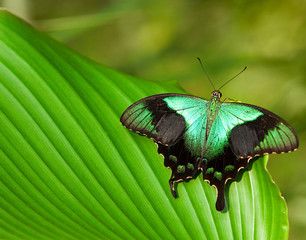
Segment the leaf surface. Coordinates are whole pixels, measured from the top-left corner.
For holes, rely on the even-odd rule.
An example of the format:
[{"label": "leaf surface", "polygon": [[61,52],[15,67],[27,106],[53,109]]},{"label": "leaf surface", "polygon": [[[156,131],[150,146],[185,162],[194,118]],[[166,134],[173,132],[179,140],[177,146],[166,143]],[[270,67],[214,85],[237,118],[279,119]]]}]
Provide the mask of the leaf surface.
[{"label": "leaf surface", "polygon": [[0,238],[5,239],[287,239],[288,235],[287,207],[266,169],[267,157],[254,161],[251,171],[245,171],[239,181],[232,182],[227,190],[227,210],[221,213],[215,210],[216,190],[201,180],[201,176],[187,183],[179,183],[178,188],[179,198],[174,199],[171,194],[168,183],[171,171],[163,166],[163,157],[157,154],[157,147],[151,140],[133,133],[124,128],[119,121],[122,112],[133,102],[147,96],[160,93],[175,92],[184,93],[175,83],[160,83],[142,80],[115,71],[100,65],[73,52],[66,47],[34,29],[26,23],[1,9],[0,17]]}]

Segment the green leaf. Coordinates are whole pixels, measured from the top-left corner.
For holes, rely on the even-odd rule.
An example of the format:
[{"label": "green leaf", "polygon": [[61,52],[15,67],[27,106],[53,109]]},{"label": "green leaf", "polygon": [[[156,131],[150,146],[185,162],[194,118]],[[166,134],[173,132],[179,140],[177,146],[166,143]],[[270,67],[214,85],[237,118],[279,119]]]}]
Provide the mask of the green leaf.
[{"label": "green leaf", "polygon": [[170,170],[164,167],[162,156],[158,155],[156,146],[151,140],[133,133],[124,128],[119,121],[122,112],[136,100],[154,94],[168,92],[184,92],[174,83],[157,83],[134,78],[102,66],[79,55],[45,35],[36,31],[29,25],[5,11],[1,10],[0,15],[0,188],[0,239],[287,239],[288,235],[287,207],[266,169],[267,157],[255,161],[251,171],[245,171],[240,181],[231,183],[227,196],[227,210],[221,213],[215,210],[216,190],[199,177],[187,183],[179,183],[178,188],[179,198],[173,199],[168,184]]}]

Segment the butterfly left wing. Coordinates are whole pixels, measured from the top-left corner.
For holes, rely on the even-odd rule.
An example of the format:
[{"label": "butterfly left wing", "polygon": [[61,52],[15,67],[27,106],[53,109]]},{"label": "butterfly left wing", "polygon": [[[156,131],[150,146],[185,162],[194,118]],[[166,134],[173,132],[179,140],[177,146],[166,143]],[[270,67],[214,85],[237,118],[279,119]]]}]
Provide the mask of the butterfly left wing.
[{"label": "butterfly left wing", "polygon": [[[153,139],[158,142],[164,145],[172,145],[176,143],[182,136],[185,132],[186,124],[184,117],[177,113],[178,107],[169,107],[165,101],[166,98],[178,97],[181,98],[187,98],[186,95],[181,96],[177,94],[160,94],[158,95],[154,95],[140,100],[128,107],[122,115],[120,120],[123,125],[129,129],[135,132]],[[189,107],[193,108],[196,106],[192,105],[192,106],[187,105],[178,108],[187,108]]]},{"label": "butterfly left wing", "polygon": [[170,168],[172,172],[169,182],[171,190],[173,196],[176,197],[176,193],[174,187],[174,182],[183,181],[194,176],[198,170],[198,163],[203,152],[205,136],[207,101],[203,99],[192,96],[180,94],[161,94],[148,97],[140,100],[127,108],[121,117],[121,121],[124,126],[133,131],[151,138],[158,144],[158,152],[164,156],[164,165]]}]

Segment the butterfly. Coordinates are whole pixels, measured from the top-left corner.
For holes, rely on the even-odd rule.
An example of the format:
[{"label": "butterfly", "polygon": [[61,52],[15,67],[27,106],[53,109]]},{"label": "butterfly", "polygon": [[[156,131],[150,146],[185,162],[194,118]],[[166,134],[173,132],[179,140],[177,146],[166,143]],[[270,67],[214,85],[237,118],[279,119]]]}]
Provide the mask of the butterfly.
[{"label": "butterfly", "polygon": [[216,209],[221,212],[225,206],[225,184],[230,179],[235,179],[239,170],[246,167],[252,158],[269,154],[287,153],[296,150],[299,145],[297,134],[290,125],[277,115],[263,108],[249,104],[231,101],[220,101],[222,94],[219,90],[214,90],[209,101],[195,96],[175,93],[160,94],[147,97],[136,102],[127,108],[122,115],[120,121],[127,128],[135,132],[153,139],[158,146],[158,152],[164,156],[164,165],[172,170],[169,182],[172,195],[177,198],[174,183],[185,181],[194,177],[201,171],[204,179],[217,189]]}]

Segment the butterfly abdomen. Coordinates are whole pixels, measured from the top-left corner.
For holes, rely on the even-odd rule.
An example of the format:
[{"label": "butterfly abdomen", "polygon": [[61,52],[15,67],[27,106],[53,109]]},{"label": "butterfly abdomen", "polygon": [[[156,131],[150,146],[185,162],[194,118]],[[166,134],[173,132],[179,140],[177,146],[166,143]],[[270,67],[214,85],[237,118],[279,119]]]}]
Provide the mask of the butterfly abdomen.
[{"label": "butterfly abdomen", "polygon": [[211,101],[207,102],[207,116],[206,129],[204,146],[203,147],[204,151],[202,155],[204,156],[206,151],[206,147],[207,141],[209,137],[210,132],[215,119],[218,113],[218,111],[221,105],[220,99],[216,96],[211,97]]}]

